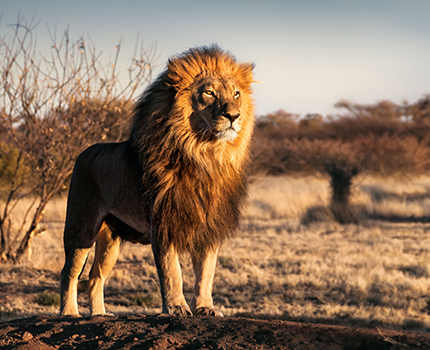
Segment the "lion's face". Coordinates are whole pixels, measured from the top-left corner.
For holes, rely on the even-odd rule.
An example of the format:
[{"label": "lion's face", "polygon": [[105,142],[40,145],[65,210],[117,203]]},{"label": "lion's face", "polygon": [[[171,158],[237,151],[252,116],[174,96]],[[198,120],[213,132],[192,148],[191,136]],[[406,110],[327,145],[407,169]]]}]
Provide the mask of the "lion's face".
[{"label": "lion's face", "polygon": [[192,95],[191,99],[193,112],[190,117],[190,123],[193,130],[198,133],[203,133],[219,140],[226,141],[233,141],[241,131],[243,119],[241,112],[241,104],[242,102],[241,91],[234,78],[226,76],[221,77],[209,76],[196,81],[192,88]]}]

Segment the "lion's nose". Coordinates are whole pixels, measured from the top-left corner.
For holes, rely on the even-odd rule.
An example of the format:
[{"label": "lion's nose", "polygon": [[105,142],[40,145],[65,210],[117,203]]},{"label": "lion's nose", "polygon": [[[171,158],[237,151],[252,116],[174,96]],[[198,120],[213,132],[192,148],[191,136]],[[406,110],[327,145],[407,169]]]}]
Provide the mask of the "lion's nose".
[{"label": "lion's nose", "polygon": [[232,123],[238,118],[239,118],[240,114],[239,112],[224,112],[223,115],[226,118]]}]

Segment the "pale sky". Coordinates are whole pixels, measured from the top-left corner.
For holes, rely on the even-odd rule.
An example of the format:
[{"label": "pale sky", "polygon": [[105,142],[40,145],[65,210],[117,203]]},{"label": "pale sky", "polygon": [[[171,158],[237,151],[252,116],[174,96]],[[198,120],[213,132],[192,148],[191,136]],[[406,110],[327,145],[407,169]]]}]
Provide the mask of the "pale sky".
[{"label": "pale sky", "polygon": [[19,14],[28,19],[34,18],[39,23],[36,32],[39,50],[49,49],[48,26],[61,32],[68,28],[72,38],[91,37],[98,50],[108,53],[122,40],[121,57],[131,57],[138,32],[146,47],[157,43],[159,73],[168,57],[194,46],[214,43],[231,52],[240,60],[256,63],[255,79],[262,82],[254,85],[257,115],[261,115],[281,108],[292,113],[320,113],[324,115],[335,112],[333,105],[342,98],[358,103],[373,103],[386,98],[401,104],[403,100],[415,101],[430,91],[430,0],[214,0],[210,1],[174,0],[0,0],[0,36],[10,32],[9,24],[15,23]]}]

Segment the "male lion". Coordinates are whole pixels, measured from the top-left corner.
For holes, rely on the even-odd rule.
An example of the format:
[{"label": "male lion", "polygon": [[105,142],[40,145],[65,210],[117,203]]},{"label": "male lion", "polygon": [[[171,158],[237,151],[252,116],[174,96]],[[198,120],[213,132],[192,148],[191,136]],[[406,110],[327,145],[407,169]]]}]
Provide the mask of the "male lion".
[{"label": "male lion", "polygon": [[[222,315],[213,307],[212,288],[218,250],[222,241],[233,233],[237,227],[240,209],[246,190],[245,170],[249,159],[249,145],[254,122],[250,85],[253,81],[253,64],[237,62],[234,57],[215,46],[194,48],[169,60],[166,68],[143,94],[136,106],[130,140],[120,143],[96,144],[85,151],[77,158],[70,187],[64,235],[65,263],[61,273],[61,315],[78,315],[77,295],[78,281],[91,247],[96,241],[95,260],[86,284],[89,296],[91,315],[105,314],[103,295],[104,281],[116,262],[121,240],[151,244],[161,286],[162,312],[167,314],[184,315]],[[184,298],[178,253],[190,252],[196,277],[195,292],[190,308]]]}]

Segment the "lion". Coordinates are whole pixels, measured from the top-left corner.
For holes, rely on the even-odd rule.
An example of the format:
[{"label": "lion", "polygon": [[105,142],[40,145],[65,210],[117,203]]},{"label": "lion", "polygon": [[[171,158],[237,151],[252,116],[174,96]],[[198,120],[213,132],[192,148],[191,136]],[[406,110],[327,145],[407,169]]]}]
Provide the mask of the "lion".
[{"label": "lion", "polygon": [[[103,297],[103,291],[105,280],[116,262],[122,240],[151,245],[159,279],[163,313],[173,315],[203,315],[222,316],[221,312],[214,308],[212,293],[217,256],[221,244],[236,231],[247,188],[246,172],[249,161],[249,145],[253,130],[254,118],[251,84],[253,80],[253,63],[240,63],[229,53],[221,50],[216,44],[208,47],[196,47],[169,59],[166,68],[140,97],[135,108],[130,136],[126,142],[92,145],[76,159],[69,191],[64,232],[65,263],[61,273],[61,315],[79,315],[77,302],[78,282],[91,248],[95,242],[95,256],[88,281],[82,281],[78,284],[87,288],[91,315],[106,315]],[[194,296],[190,307],[184,297],[179,256],[186,252],[190,254],[195,274]]]}]

